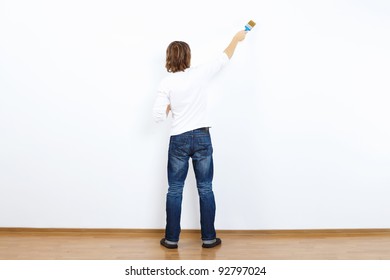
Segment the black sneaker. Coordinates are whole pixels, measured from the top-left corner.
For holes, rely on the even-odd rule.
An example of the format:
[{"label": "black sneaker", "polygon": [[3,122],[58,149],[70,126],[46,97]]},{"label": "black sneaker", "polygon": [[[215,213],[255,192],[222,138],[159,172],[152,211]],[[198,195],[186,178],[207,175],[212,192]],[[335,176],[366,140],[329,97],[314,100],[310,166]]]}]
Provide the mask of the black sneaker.
[{"label": "black sneaker", "polygon": [[220,238],[216,238],[216,241],[212,243],[208,244],[203,243],[202,246],[204,248],[212,248],[217,246],[221,244],[222,242]]},{"label": "black sneaker", "polygon": [[160,244],[165,247],[169,249],[177,249],[178,247],[178,245],[176,244],[169,244],[167,243],[165,238],[164,238],[160,240]]}]

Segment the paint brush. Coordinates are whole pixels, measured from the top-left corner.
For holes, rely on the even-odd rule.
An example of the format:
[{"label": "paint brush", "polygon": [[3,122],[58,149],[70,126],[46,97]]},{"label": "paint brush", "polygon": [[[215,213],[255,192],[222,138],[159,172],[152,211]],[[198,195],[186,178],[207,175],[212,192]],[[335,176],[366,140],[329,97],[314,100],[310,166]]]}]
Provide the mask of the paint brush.
[{"label": "paint brush", "polygon": [[251,19],[248,23],[248,24],[245,25],[245,31],[249,31],[257,24],[253,21]]}]

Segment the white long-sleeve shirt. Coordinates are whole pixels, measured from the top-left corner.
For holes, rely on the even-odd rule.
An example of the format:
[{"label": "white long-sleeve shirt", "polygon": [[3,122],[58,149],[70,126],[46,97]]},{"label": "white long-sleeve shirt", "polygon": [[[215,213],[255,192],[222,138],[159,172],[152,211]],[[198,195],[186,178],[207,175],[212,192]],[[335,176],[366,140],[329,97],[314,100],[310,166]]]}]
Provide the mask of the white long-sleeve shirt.
[{"label": "white long-sleeve shirt", "polygon": [[191,67],[182,72],[169,73],[161,82],[158,88],[158,93],[153,108],[153,117],[156,122],[161,122],[167,119],[166,109],[170,104],[173,119],[171,128],[170,135],[177,135],[192,130],[203,127],[210,127],[207,111],[207,96],[205,91],[203,90],[209,80],[216,74],[228,63],[229,59],[225,52],[211,62],[195,67]]}]

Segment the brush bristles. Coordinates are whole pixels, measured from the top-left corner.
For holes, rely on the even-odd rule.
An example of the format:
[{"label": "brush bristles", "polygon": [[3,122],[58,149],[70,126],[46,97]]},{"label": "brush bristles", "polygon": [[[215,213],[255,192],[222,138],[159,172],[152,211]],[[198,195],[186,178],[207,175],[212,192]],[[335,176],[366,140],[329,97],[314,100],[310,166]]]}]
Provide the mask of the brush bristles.
[{"label": "brush bristles", "polygon": [[252,28],[257,24],[253,21],[251,19],[248,23],[248,25],[252,27]]}]

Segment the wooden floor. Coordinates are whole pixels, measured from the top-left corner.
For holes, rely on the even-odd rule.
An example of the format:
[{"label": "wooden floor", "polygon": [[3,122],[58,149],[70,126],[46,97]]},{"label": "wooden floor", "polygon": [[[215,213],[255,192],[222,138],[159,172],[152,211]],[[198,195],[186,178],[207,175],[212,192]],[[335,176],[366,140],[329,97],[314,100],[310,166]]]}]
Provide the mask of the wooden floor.
[{"label": "wooden floor", "polygon": [[222,246],[211,249],[202,249],[198,231],[186,231],[182,233],[178,249],[170,250],[160,246],[159,241],[164,233],[160,230],[110,231],[98,231],[18,230],[0,229],[0,260],[19,260],[49,260],[53,259],[60,260],[173,260],[181,259],[188,260],[224,260],[228,259],[239,260],[341,260],[379,260],[383,259],[390,260],[390,230],[368,231],[268,231],[238,232],[222,231],[218,233],[222,240]]}]

